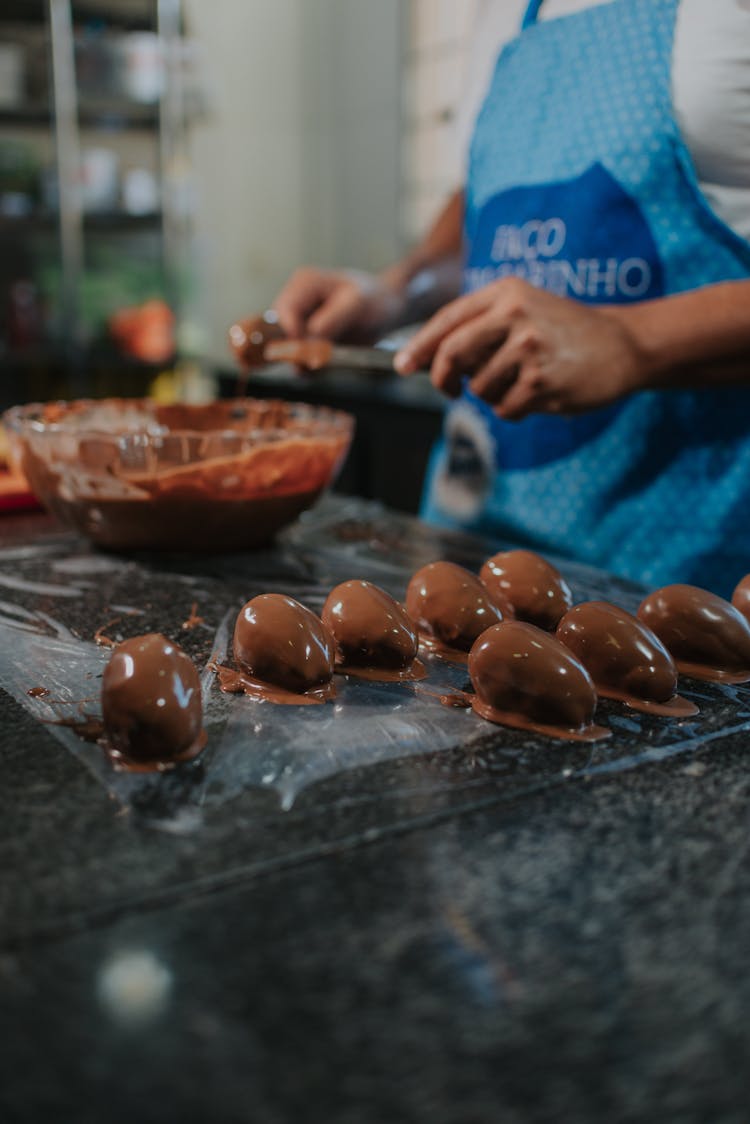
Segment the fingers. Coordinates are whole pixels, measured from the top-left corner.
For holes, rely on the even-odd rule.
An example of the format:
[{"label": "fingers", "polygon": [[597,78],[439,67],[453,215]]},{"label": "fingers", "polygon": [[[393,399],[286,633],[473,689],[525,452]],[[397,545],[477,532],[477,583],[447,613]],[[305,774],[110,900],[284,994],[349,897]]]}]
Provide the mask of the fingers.
[{"label": "fingers", "polygon": [[395,357],[394,366],[401,374],[409,374],[431,364],[434,355],[443,340],[462,324],[486,311],[492,311],[498,339],[503,339],[512,326],[527,318],[529,302],[536,290],[526,282],[516,277],[507,277],[491,283],[476,291],[451,302],[438,312],[409,342]]},{"label": "fingers", "polygon": [[469,386],[471,392],[496,407],[496,412],[503,418],[517,420],[535,408],[539,408],[542,397],[547,388],[538,371],[538,358],[541,342],[532,325],[523,325],[511,332],[502,346],[494,352],[472,377]]},{"label": "fingers", "polygon": [[520,370],[518,366],[507,360],[501,348],[480,370],[476,376],[469,381],[468,388],[477,397],[486,401],[495,408],[495,412],[505,418],[506,414],[497,407],[501,402],[504,406],[506,396],[519,378]]},{"label": "fingers", "polygon": [[394,357],[394,367],[401,374],[410,374],[420,369],[430,366],[437,349],[446,336],[468,320],[472,319],[484,310],[489,302],[487,289],[483,289],[450,302],[431,318]]},{"label": "fingers", "polygon": [[431,368],[431,380],[438,389],[452,397],[460,393],[462,376],[486,363],[500,348],[504,340],[505,330],[498,328],[494,318],[486,312],[471,319],[445,337],[436,349]]},{"label": "fingers", "polygon": [[292,339],[307,336],[336,338],[358,325],[365,315],[365,307],[368,297],[365,284],[366,276],[340,271],[331,271],[312,268],[304,268],[296,271],[278,295],[273,305],[284,333]]},{"label": "fingers", "polygon": [[307,335],[308,329],[307,324],[308,318],[326,298],[331,288],[331,279],[322,271],[310,268],[301,268],[294,273],[275,299],[273,307],[277,313],[280,325],[287,337],[294,339]]},{"label": "fingers", "polygon": [[515,380],[511,381],[506,392],[495,405],[495,413],[501,418],[508,421],[520,421],[531,413],[556,412],[549,407],[545,407],[543,399],[537,394],[526,378],[519,372]]},{"label": "fingers", "polygon": [[361,291],[355,284],[342,282],[317,309],[307,321],[307,332],[312,335],[333,339],[340,336],[356,324],[360,317],[363,300]]}]

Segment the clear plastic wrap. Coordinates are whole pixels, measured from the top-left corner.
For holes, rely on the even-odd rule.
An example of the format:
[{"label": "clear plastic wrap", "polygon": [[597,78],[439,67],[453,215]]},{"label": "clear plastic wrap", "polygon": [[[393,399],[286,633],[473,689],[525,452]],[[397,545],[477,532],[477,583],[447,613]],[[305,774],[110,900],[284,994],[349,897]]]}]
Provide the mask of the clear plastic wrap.
[{"label": "clear plastic wrap", "polygon": [[[336,701],[319,706],[279,706],[219,692],[211,660],[230,660],[233,622],[243,602],[260,592],[286,592],[318,611],[332,586],[351,577],[366,578],[402,599],[411,573],[426,562],[443,557],[476,570],[497,544],[431,531],[417,522],[360,502],[330,501],[309,514],[270,551],[212,558],[144,557],[125,558],[100,554],[70,534],[44,538],[34,544],[0,549],[0,685],[40,722],[124,805],[139,805],[163,785],[171,788],[168,830],[190,830],[200,822],[202,808],[230,800],[251,787],[275,791],[282,809],[290,809],[301,790],[334,774],[391,760],[454,750],[468,755],[477,752],[523,766],[524,777],[555,784],[572,776],[604,774],[693,750],[750,727],[750,689],[681,681],[680,691],[701,706],[700,716],[683,720],[650,717],[614,703],[600,704],[596,720],[612,726],[613,738],[586,748],[488,724],[471,711],[441,705],[440,695],[462,689],[467,680],[466,667],[428,656],[428,679],[419,683],[375,683],[338,676]],[[161,774],[119,772],[99,746],[83,739],[70,723],[100,716],[100,676],[110,653],[100,642],[160,630],[182,645],[201,669],[207,748],[198,759]],[[633,610],[642,591],[587,568],[559,563],[577,598],[603,597]]]}]

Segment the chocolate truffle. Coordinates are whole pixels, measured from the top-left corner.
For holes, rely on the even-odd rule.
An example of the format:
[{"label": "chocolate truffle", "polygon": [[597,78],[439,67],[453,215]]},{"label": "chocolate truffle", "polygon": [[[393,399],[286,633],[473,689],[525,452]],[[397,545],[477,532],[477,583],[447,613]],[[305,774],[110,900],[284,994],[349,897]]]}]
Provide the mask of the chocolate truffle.
[{"label": "chocolate truffle", "polygon": [[553,631],[562,616],[573,603],[572,593],[566,581],[555,567],[539,555],[531,551],[520,549],[498,553],[487,560],[480,571],[480,577],[497,602],[506,601],[509,607],[508,614],[546,630]]},{"label": "chocolate truffle", "polygon": [[748,574],[738,583],[732,595],[731,602],[734,607],[750,622],[750,574]]},{"label": "chocolate truffle", "polygon": [[370,678],[378,678],[378,672],[382,672],[384,678],[422,678],[425,674],[422,665],[416,660],[418,649],[418,636],[416,627],[402,606],[386,592],[370,582],[359,580],[350,580],[335,587],[328,596],[321,613],[322,621],[334,638],[336,667]]},{"label": "chocolate truffle", "polygon": [[684,717],[698,713],[698,707],[676,694],[678,674],[674,660],[657,636],[637,618],[618,606],[602,601],[592,601],[574,606],[563,616],[556,630],[556,637],[569,648],[591,675],[599,695],[620,700],[635,708],[670,716]]},{"label": "chocolate truffle", "polygon": [[674,584],[662,588],[647,596],[639,607],[637,615],[659,638],[672,655],[680,672],[700,679],[738,683],[750,680],[750,624],[736,607],[722,598],[698,587],[685,584]]},{"label": "chocolate truffle", "polygon": [[291,597],[274,593],[259,595],[247,602],[238,615],[234,631],[233,647],[236,661],[252,678],[297,695],[330,684],[334,670],[333,641],[320,619],[310,610]]},{"label": "chocolate truffle", "polygon": [[490,593],[477,576],[458,565],[443,560],[425,565],[413,575],[406,592],[406,611],[419,627],[420,638],[438,651],[467,652],[481,633],[503,619],[502,611],[495,603]]},{"label": "chocolate truffle", "polygon": [[610,735],[609,729],[592,725],[597,699],[595,687],[586,669],[560,641],[533,625],[513,620],[496,624],[484,632],[474,644],[469,655],[469,673],[476,695],[471,705],[480,716],[494,722],[550,735],[578,740],[593,740]]},{"label": "chocolate truffle", "polygon": [[270,341],[284,339],[284,334],[279,324],[277,315],[272,309],[265,313],[244,319],[233,324],[229,330],[229,343],[235,358],[241,367],[245,369],[261,366],[266,362],[265,353],[266,346]]},{"label": "chocolate truffle", "polygon": [[206,744],[202,726],[202,701],[199,675],[192,661],[179,646],[157,632],[126,640],[115,647],[103,672],[101,700],[104,731],[108,744],[117,755],[134,762],[165,762],[194,755]]}]

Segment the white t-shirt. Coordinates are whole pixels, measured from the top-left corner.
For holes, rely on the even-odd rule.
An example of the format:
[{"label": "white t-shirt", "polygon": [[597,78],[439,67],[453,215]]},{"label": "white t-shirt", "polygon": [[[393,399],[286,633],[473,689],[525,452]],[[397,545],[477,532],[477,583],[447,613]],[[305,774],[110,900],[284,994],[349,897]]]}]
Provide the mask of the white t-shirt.
[{"label": "white t-shirt", "polygon": [[[744,238],[750,240],[750,0],[681,0],[677,15],[672,64],[672,97],[675,116],[693,161],[699,184],[708,202],[718,216]],[[473,125],[491,79],[498,54],[504,45],[518,34],[528,0],[479,0],[479,9],[468,64],[464,95],[457,116],[457,137],[464,163]],[[609,0],[544,0],[538,19],[554,19]]]}]

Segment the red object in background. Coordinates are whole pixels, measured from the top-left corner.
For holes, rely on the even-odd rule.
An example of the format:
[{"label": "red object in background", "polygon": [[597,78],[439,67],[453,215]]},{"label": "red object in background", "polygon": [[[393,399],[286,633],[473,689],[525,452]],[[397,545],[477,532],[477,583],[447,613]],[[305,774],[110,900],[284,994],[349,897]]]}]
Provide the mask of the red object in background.
[{"label": "red object in background", "polygon": [[109,321],[109,329],[112,337],[123,352],[145,362],[156,363],[167,362],[173,357],[175,350],[175,320],[172,311],[164,301],[156,299],[135,307],[122,309],[113,315]]},{"label": "red object in background", "polygon": [[28,482],[20,470],[11,463],[7,437],[4,428],[0,425],[0,514],[7,512],[36,509],[41,506],[32,492]]},{"label": "red object in background", "polygon": [[20,474],[0,469],[0,513],[12,511],[32,510],[37,509],[41,506],[31,491],[25,477]]}]

